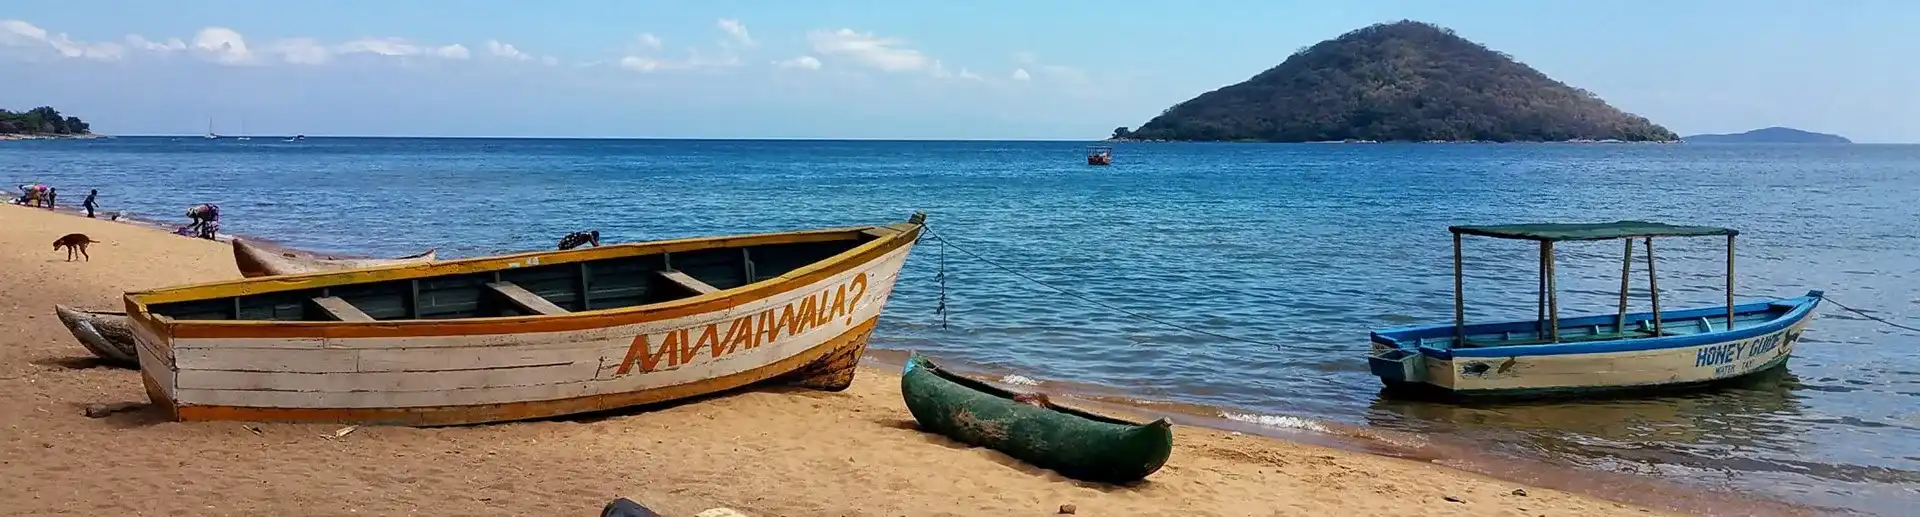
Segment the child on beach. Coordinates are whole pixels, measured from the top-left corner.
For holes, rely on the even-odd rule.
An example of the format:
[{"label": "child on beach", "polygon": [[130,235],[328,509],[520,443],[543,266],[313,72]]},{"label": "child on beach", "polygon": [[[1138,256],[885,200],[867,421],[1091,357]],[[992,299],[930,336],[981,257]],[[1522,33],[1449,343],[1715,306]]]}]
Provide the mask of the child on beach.
[{"label": "child on beach", "polygon": [[57,191],[56,189],[50,187],[46,189],[45,199],[46,201],[46,208],[53,209],[55,206],[55,198]]},{"label": "child on beach", "polygon": [[95,218],[95,210],[97,206],[96,199],[97,193],[97,189],[91,189],[88,195],[83,202],[83,206],[86,212],[87,218]]}]

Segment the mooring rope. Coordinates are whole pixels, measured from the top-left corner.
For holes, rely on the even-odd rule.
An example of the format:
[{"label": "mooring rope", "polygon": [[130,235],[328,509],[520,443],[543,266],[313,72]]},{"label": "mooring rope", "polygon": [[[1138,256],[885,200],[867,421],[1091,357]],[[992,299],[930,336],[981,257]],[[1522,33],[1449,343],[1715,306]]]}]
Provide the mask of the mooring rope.
[{"label": "mooring rope", "polygon": [[1913,332],[1920,333],[1920,328],[1917,328],[1888,320],[1884,318],[1870,314],[1864,311],[1850,307],[1822,294],[1820,298],[1839,307],[1862,317],[1894,327]]},{"label": "mooring rope", "polygon": [[942,244],[941,263],[941,270],[936,277],[941,283],[941,300],[938,310],[942,317],[942,324],[944,329],[946,308],[945,294],[944,249],[950,247],[981,262],[1030,282],[1097,306],[1136,318],[1177,329],[1222,339],[1279,348],[1287,348],[1279,343],[1227,335],[1183,325],[1115,306],[1045,282],[1006,266],[1000,264],[955,244],[938,233],[930,225],[926,225],[926,235],[935,238]]}]

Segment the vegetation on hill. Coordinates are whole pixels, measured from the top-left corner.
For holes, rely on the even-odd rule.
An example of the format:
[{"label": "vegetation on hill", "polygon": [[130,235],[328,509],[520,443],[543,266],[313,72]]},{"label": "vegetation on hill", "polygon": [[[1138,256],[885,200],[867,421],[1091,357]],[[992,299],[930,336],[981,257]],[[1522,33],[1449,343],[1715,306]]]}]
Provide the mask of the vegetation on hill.
[{"label": "vegetation on hill", "polygon": [[1362,28],[1300,50],[1284,62],[1241,83],[1219,88],[1172,107],[1134,131],[1116,131],[1115,138],[1146,140],[1313,142],[1318,141],[1553,141],[1580,140],[1676,141],[1676,134],[1641,117],[1615,109],[1591,93],[1554,80],[1506,55],[1455,35],[1451,30],[1423,22],[1401,21]]},{"label": "vegetation on hill", "polygon": [[1818,133],[1783,127],[1770,127],[1734,134],[1704,134],[1684,137],[1683,141],[1690,143],[1791,143],[1814,144],[1852,144],[1851,140],[1838,135]]},{"label": "vegetation on hill", "polygon": [[0,134],[51,135],[84,135],[91,134],[89,124],[76,117],[63,117],[60,112],[51,107],[42,106],[23,112],[16,112],[0,109]]}]

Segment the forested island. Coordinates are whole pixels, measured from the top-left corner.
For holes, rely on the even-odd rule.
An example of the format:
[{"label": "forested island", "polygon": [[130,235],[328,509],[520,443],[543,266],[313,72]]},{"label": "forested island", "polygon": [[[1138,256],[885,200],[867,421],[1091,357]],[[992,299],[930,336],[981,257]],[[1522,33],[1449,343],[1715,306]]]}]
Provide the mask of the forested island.
[{"label": "forested island", "polygon": [[1403,21],[1365,27],[1297,51],[1284,62],[1245,81],[1212,91],[1171,107],[1135,130],[1115,129],[1114,140],[1313,142],[1338,141],[1665,141],[1678,141],[1676,134],[1644,118],[1620,111],[1591,93],[1557,81],[1507,55],[1456,35],[1449,29],[1423,22]]},{"label": "forested island", "polygon": [[1760,143],[1783,144],[1787,143],[1798,144],[1852,144],[1851,140],[1838,135],[1819,133],[1783,127],[1770,127],[1734,134],[1703,134],[1684,137],[1683,141],[1689,143]]},{"label": "forested island", "polygon": [[77,117],[65,116],[52,107],[42,106],[23,112],[14,112],[0,108],[0,138],[43,137],[79,137],[92,135],[89,124]]}]

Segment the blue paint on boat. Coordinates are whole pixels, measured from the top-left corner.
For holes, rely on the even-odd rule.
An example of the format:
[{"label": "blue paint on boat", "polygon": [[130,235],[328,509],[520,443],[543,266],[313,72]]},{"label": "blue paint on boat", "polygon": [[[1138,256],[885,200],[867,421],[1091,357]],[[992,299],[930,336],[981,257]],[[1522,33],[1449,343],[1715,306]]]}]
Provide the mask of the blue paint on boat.
[{"label": "blue paint on boat", "polygon": [[[1621,338],[1581,342],[1578,334],[1568,335],[1567,330],[1584,328],[1616,329],[1618,314],[1584,316],[1560,320],[1563,343],[1499,345],[1497,340],[1476,342],[1474,337],[1496,335],[1538,336],[1540,322],[1529,320],[1466,325],[1467,347],[1457,346],[1454,325],[1446,324],[1388,329],[1371,333],[1371,342],[1395,349],[1418,350],[1421,354],[1439,359],[1468,358],[1491,358],[1575,354],[1593,354],[1693,347],[1741,340],[1779,331],[1807,318],[1825,295],[1818,289],[1800,297],[1735,305],[1735,330],[1685,332],[1688,321],[1724,321],[1727,309],[1724,305],[1662,312],[1661,320],[1669,335],[1659,337]],[[1626,320],[1630,330],[1651,323],[1653,313],[1629,313]],[[1760,323],[1744,326],[1739,324],[1760,315]]]}]

